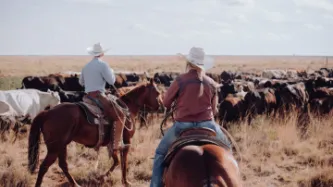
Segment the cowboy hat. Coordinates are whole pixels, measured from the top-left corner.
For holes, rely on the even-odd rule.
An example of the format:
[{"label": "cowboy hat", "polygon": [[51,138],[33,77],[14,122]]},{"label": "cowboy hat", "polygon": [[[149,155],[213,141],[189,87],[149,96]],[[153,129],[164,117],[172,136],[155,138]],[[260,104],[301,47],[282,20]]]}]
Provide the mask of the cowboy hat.
[{"label": "cowboy hat", "polygon": [[210,57],[206,56],[205,52],[204,52],[203,48],[197,47],[192,47],[190,50],[188,55],[179,54],[185,58],[187,62],[205,71],[212,68],[214,65],[214,59]]},{"label": "cowboy hat", "polygon": [[104,53],[110,49],[103,49],[102,45],[99,43],[97,43],[92,46],[94,47],[89,47],[88,46],[87,51],[90,55],[97,56],[98,56]]}]

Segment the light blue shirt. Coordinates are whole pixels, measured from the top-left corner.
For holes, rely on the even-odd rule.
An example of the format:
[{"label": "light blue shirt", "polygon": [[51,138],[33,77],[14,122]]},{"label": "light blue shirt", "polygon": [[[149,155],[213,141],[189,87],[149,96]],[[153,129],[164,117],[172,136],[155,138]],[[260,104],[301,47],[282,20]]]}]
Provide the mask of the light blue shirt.
[{"label": "light blue shirt", "polygon": [[105,92],[105,88],[106,82],[111,85],[114,85],[115,81],[115,76],[113,71],[106,62],[103,61],[99,58],[95,57],[87,64],[86,64],[82,70],[79,81],[80,84],[85,87],[85,91],[86,93],[94,91],[99,91],[103,93]]}]

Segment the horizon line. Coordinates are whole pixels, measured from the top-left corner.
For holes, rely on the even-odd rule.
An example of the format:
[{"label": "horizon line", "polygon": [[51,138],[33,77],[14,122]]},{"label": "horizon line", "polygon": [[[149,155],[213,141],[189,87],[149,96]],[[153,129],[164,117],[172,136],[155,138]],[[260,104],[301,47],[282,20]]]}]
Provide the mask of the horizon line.
[{"label": "horizon line", "polygon": [[[250,55],[244,55],[240,54],[236,55],[220,54],[219,55],[215,54],[207,54],[207,56],[232,56],[236,57],[238,56],[242,56],[247,57],[245,56],[254,57],[333,57],[333,55],[312,55],[308,54],[308,55],[303,54],[297,55],[296,54],[290,55]],[[60,54],[44,54],[40,55],[32,54],[24,54],[6,55],[1,55],[0,53],[0,57],[7,56],[92,56],[90,55],[78,55]],[[132,54],[120,55],[115,54],[113,55],[105,55],[103,56],[109,57],[116,56],[120,56],[124,57],[128,56],[137,56],[135,57],[142,56],[177,56],[177,54],[171,55],[173,54],[168,54],[152,55],[144,54],[140,55],[136,54],[130,55]]]}]

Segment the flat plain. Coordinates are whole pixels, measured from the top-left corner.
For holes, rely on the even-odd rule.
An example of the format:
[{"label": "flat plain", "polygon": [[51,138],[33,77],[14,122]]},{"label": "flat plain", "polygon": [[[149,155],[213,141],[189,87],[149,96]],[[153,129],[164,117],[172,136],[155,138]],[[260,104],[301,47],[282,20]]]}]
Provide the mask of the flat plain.
[{"label": "flat plain", "polygon": [[[323,186],[333,186],[333,125],[331,117],[320,118],[312,115],[308,135],[306,139],[299,138],[293,114],[287,120],[273,120],[264,116],[256,118],[251,126],[240,123],[233,126],[230,131],[240,148],[241,160],[239,160],[244,186],[249,187],[265,187],[286,186],[290,187]],[[44,75],[69,71],[78,72],[92,58],[88,56],[0,56],[0,89],[14,89],[19,88],[23,77],[29,75]],[[322,67],[333,68],[333,58],[319,57],[277,56],[215,56],[215,67],[208,72],[220,73],[224,70],[250,71],[258,73],[266,69],[280,69],[317,70]],[[108,157],[105,148],[102,149],[99,158],[94,150],[72,142],[68,147],[68,155],[69,171],[81,186],[121,186],[120,168],[117,168],[102,184],[95,177],[103,173],[111,166],[112,162]],[[29,125],[24,132],[20,133],[19,138],[13,145],[11,142],[12,134],[7,135],[8,140],[0,140],[0,186],[33,186],[36,179],[36,174],[30,175],[27,169],[27,152]],[[129,156],[129,178],[134,186],[149,186],[153,162],[154,152],[161,138],[159,127],[161,119],[154,118],[148,128],[143,127],[136,132]],[[183,72],[185,64],[182,58],[175,56],[107,56],[103,58],[115,71],[146,72],[152,74],[156,72],[169,71]],[[44,177],[43,186],[67,186],[68,182],[56,162]],[[46,153],[45,145],[41,143],[40,160],[42,161]],[[99,162],[97,170],[93,169],[98,158]]]}]

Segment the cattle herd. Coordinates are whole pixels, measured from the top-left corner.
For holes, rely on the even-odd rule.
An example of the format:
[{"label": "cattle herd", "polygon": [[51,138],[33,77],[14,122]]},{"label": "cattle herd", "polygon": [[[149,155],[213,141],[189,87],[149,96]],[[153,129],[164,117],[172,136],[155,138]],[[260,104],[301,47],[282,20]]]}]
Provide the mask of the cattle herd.
[{"label": "cattle herd", "polygon": [[[239,72],[225,71],[218,73],[206,73],[218,83],[219,108],[219,112],[216,118],[222,126],[231,122],[246,120],[250,123],[255,116],[265,114],[274,116],[285,117],[286,112],[293,110],[297,111],[301,114],[310,112],[319,116],[330,115],[333,107],[333,69],[322,68],[316,71],[274,70],[265,70],[260,73]],[[84,89],[79,83],[79,73],[59,73],[46,76],[28,76],[23,78],[22,83],[22,87],[15,90],[0,91],[0,111],[1,123],[1,127],[7,119],[14,119],[26,122],[32,120],[35,115],[39,112],[62,102],[75,102],[82,101],[84,94]],[[112,93],[116,95],[127,88],[145,80],[153,79],[161,87],[166,90],[179,74],[178,72],[160,72],[150,76],[146,73],[116,72],[116,81],[114,87],[106,84],[106,88]],[[147,114],[150,112],[143,109],[140,115],[141,122],[146,120]]]}]

